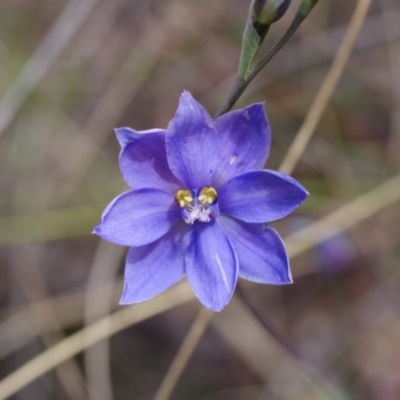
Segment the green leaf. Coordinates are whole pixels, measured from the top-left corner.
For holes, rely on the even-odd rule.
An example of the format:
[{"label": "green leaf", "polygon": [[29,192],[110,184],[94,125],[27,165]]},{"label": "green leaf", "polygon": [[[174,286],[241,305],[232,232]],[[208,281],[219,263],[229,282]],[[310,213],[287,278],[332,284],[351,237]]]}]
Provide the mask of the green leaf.
[{"label": "green leaf", "polygon": [[259,48],[262,39],[254,27],[250,18],[247,22],[242,41],[242,49],[241,54],[238,71],[238,79],[244,81],[247,77],[250,70],[250,67]]}]

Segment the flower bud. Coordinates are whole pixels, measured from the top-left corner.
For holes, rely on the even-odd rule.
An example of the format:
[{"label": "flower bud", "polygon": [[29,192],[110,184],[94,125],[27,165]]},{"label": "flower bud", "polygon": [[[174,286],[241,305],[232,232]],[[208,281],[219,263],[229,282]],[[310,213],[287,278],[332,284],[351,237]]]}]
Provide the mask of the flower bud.
[{"label": "flower bud", "polygon": [[270,25],[280,19],[284,15],[290,4],[292,0],[253,0],[252,7],[252,22],[254,27],[257,31],[261,38],[263,39],[268,31]]}]

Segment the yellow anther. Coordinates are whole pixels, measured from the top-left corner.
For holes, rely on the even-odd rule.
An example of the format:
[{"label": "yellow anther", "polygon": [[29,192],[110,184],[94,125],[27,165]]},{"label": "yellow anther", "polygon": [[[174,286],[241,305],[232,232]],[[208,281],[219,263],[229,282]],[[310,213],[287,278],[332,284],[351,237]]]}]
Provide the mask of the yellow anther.
[{"label": "yellow anther", "polygon": [[183,190],[179,190],[176,192],[174,197],[176,202],[178,203],[181,208],[194,206],[193,205],[193,197],[191,191],[190,191],[186,189],[181,189]]},{"label": "yellow anther", "polygon": [[205,187],[201,189],[201,190],[198,197],[199,202],[204,205],[209,205],[213,204],[217,197],[217,191],[212,187]]}]

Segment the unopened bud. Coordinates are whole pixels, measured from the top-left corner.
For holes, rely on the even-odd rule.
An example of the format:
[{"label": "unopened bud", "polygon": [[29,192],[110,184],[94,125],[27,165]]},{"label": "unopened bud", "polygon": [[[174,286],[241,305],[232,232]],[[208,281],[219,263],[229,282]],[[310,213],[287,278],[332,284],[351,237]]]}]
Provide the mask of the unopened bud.
[{"label": "unopened bud", "polygon": [[253,0],[252,7],[252,22],[254,27],[260,36],[261,40],[262,41],[268,31],[270,25],[280,19],[284,15],[290,4],[292,0]]}]

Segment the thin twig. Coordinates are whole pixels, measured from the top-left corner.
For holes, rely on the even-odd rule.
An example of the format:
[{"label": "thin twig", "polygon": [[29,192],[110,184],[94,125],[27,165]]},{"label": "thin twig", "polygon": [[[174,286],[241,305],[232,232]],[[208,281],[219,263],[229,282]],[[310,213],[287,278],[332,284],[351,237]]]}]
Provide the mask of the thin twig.
[{"label": "thin twig", "polygon": [[[111,312],[113,305],[113,287],[110,285],[99,291],[94,289],[100,286],[104,287],[107,282],[114,282],[117,274],[120,263],[126,251],[124,247],[119,246],[100,240],[96,250],[88,278],[87,291],[84,307],[85,315],[84,322],[86,326],[107,315]],[[113,393],[110,367],[109,344],[108,338],[93,346],[85,350],[84,358],[84,365],[89,391],[88,395],[89,400],[113,400]]]},{"label": "thin twig", "polygon": [[400,72],[400,42],[397,40],[389,40],[398,27],[398,19],[392,14],[386,13],[382,13],[382,18],[384,22],[384,29],[382,30],[386,35],[390,65],[390,75],[392,102],[391,131],[386,150],[386,166],[389,168],[400,168],[400,161],[398,155],[400,151]]},{"label": "thin twig", "polygon": [[380,211],[400,201],[400,173],[377,187],[365,194],[348,203],[312,224],[296,232],[285,239],[286,246],[289,254],[293,257],[306,251],[318,244],[350,228]]},{"label": "thin twig", "polygon": [[267,316],[259,311],[254,305],[247,294],[245,290],[243,290],[241,285],[238,285],[236,291],[240,298],[244,302],[271,337],[285,350],[301,369],[303,369],[312,377],[314,377],[316,382],[322,385],[324,389],[332,399],[348,399],[347,395],[343,392],[328,371],[322,366],[317,363],[312,359],[300,351],[278,332]]},{"label": "thin twig", "polygon": [[202,307],[199,311],[176,355],[167,372],[153,400],[168,400],[175,386],[202,336],[208,326],[213,314],[211,311]]},{"label": "thin twig", "polygon": [[[161,24],[157,17],[149,17],[146,22],[144,32],[140,39],[133,47],[121,65],[119,69],[99,100],[95,108],[88,118],[80,132],[77,133],[67,148],[62,150],[64,155],[58,159],[58,168],[51,172],[42,187],[50,189],[55,186],[64,173],[69,177],[64,190],[64,199],[68,200],[81,180],[85,177],[87,170],[113,131],[112,129],[115,125],[128,105],[137,94],[155,67],[164,50],[167,39],[176,31],[177,27],[174,21],[175,15],[171,10],[163,19]],[[43,199],[39,199],[41,206],[43,206]],[[180,25],[178,29],[184,29]]]},{"label": "thin twig", "polygon": [[363,24],[372,0],[359,0],[357,4],[354,12],[350,21],[348,29],[341,45],[329,71],[308,113],[306,118],[297,135],[280,166],[280,170],[287,173],[291,173],[304,151],[309,141],[312,136],[324,110],[343,72],[345,66],[350,56],[356,40]]},{"label": "thin twig", "polygon": [[26,100],[38,84],[50,69],[85,21],[88,16],[97,4],[98,0],[86,0],[82,1],[69,1],[62,12],[46,35],[0,100],[0,136],[10,124]]},{"label": "thin twig", "polygon": [[132,325],[184,303],[193,300],[193,295],[188,285],[180,284],[152,300],[146,307],[140,306],[133,306],[125,308],[111,315],[107,316],[75,333],[37,356],[9,375],[0,382],[0,400],[6,399],[31,382],[58,365],[86,349],[96,343],[115,334]]},{"label": "thin twig", "polygon": [[[43,250],[40,245],[32,245],[25,247],[19,248],[13,252],[13,269],[18,283],[22,292],[29,302],[29,317],[27,322],[31,324],[33,333],[40,337],[46,348],[50,348],[65,339],[65,335],[63,331],[63,327],[60,322],[46,282],[43,276],[43,273],[39,267],[39,260],[42,254]],[[70,398],[77,400],[82,400],[87,399],[87,384],[76,359],[71,359],[56,368],[56,373],[61,385]],[[48,298],[49,300],[39,314],[31,305],[33,301],[37,300],[40,298]],[[53,327],[53,331],[51,335],[42,329],[44,320],[50,320]]]}]

